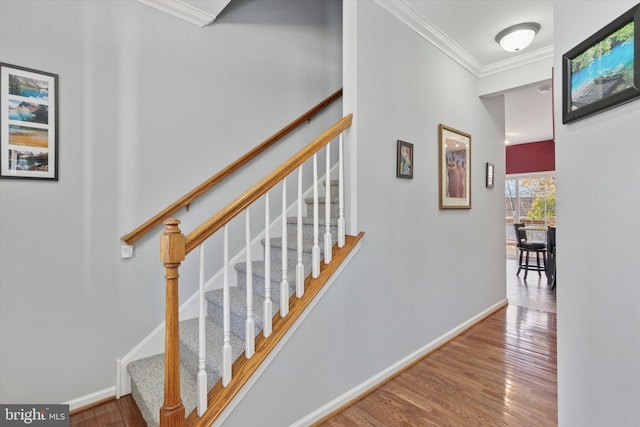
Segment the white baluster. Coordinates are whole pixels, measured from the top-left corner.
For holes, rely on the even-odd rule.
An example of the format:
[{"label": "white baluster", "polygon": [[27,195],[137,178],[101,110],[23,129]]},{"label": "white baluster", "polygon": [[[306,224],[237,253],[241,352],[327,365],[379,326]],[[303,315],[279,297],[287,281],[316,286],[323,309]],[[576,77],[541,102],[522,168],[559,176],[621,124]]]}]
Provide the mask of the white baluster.
[{"label": "white baluster", "polygon": [[338,229],[338,247],[342,248],[345,244],[346,225],[345,221],[344,210],[344,181],[343,158],[343,136],[342,132],[339,136],[339,162],[338,166],[339,174],[339,206]]},{"label": "white baluster", "polygon": [[229,383],[232,377],[232,348],[230,342],[230,302],[229,279],[229,260],[228,237],[228,225],[224,225],[223,242],[224,251],[223,282],[223,331],[224,335],[223,354],[223,367],[222,384],[226,387]]},{"label": "white baluster", "polygon": [[270,231],[269,192],[267,192],[265,196],[265,252],[264,256],[265,270],[265,293],[264,308],[263,333],[264,337],[270,336],[272,329],[272,322],[273,312],[271,297],[271,279],[270,238]]},{"label": "white baluster", "polygon": [[324,237],[324,263],[329,264],[332,260],[332,239],[330,227],[330,211],[331,207],[330,192],[330,167],[331,169],[330,160],[330,141],[326,147],[326,161],[325,184],[325,221],[326,227]]},{"label": "white baluster", "polygon": [[297,254],[296,277],[296,296],[300,299],[304,294],[304,276],[303,253],[303,246],[302,207],[303,203],[302,194],[302,166],[300,166],[298,170],[298,191],[297,214]]},{"label": "white baluster", "polygon": [[247,359],[251,358],[255,351],[255,322],[253,316],[253,276],[252,269],[251,246],[250,213],[248,207],[245,212],[246,246],[246,261],[247,265],[246,278],[246,292],[247,314],[245,325],[245,355]]},{"label": "white baluster", "polygon": [[286,195],[286,176],[283,180],[282,201],[282,278],[280,286],[280,313],[283,318],[289,313],[289,285],[287,277],[288,273],[287,234],[287,223],[286,212],[287,208]]},{"label": "white baluster", "polygon": [[207,375],[205,367],[206,353],[206,327],[205,322],[206,314],[204,288],[205,280],[204,266],[205,258],[204,244],[200,244],[199,287],[199,365],[197,377],[197,412],[198,416],[202,416],[207,409]]},{"label": "white baluster", "polygon": [[313,237],[314,241],[312,249],[312,277],[316,279],[319,275],[320,269],[320,258],[319,235],[318,190],[317,158],[317,154],[313,154]]}]

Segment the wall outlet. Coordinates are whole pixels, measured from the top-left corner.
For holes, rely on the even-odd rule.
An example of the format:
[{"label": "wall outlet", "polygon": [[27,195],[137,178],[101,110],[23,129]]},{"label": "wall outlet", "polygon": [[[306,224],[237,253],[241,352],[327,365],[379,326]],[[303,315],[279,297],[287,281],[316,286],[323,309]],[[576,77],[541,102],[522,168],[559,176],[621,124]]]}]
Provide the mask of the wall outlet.
[{"label": "wall outlet", "polygon": [[133,255],[133,246],[131,245],[122,245],[121,248],[121,258],[131,258]]}]

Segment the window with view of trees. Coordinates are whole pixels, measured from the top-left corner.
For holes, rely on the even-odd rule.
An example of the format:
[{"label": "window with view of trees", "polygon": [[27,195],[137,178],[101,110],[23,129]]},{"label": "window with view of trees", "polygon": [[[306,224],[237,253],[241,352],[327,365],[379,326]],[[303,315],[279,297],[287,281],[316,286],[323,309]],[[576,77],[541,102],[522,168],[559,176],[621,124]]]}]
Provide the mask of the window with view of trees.
[{"label": "window with view of trees", "polygon": [[541,227],[554,226],[556,218],[556,188],[554,176],[524,176],[526,177],[511,178],[507,177],[505,181],[505,212],[507,227],[507,240],[514,240],[512,224],[523,222],[528,225],[540,225]]}]

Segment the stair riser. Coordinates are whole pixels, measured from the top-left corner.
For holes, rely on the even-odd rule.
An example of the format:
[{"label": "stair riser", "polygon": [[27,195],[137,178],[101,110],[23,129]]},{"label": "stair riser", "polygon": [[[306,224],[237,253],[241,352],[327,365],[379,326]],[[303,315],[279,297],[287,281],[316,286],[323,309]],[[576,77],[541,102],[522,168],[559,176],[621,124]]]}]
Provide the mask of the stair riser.
[{"label": "stair riser", "polygon": [[[230,332],[245,340],[245,333],[246,311],[238,312],[231,310],[230,327]],[[223,324],[223,307],[211,301],[208,301],[207,317],[208,317],[218,324]],[[263,320],[261,317],[254,314],[255,334],[256,335],[263,330]],[[254,297],[254,304],[262,304],[264,300],[256,301]]]},{"label": "stair riser", "polygon": [[[182,363],[192,375],[197,376],[199,369],[199,359],[198,354],[193,353],[189,348],[181,343],[180,348],[180,359]],[[205,362],[205,370],[207,374],[207,388],[209,389],[221,378],[222,374],[217,368]],[[221,344],[208,342],[206,346],[212,346],[221,345]],[[215,351],[215,349],[207,349],[208,352],[212,350]],[[222,351],[220,347],[220,351]]]},{"label": "stair riser", "polygon": [[155,422],[154,418],[151,413],[151,411],[144,402],[145,402],[134,381],[132,381],[131,388],[131,394],[137,405],[143,417],[147,423],[148,427],[159,427],[159,424]]},{"label": "stair riser", "polygon": [[[339,207],[337,201],[332,201],[330,211],[330,215],[331,219],[335,220],[339,215]],[[319,218],[323,223],[325,216],[325,202],[319,202],[318,205]],[[312,217],[313,215],[313,202],[307,204],[307,216]]]},{"label": "stair riser", "polygon": [[[295,278],[295,269],[298,262],[298,258],[297,249],[293,248],[289,248],[287,252],[288,278],[291,283],[292,277]],[[272,265],[276,265],[281,266],[282,262],[282,252],[281,248],[272,248],[271,255],[271,261]],[[305,268],[305,271],[310,271],[312,263],[312,254],[309,250],[309,252],[302,252],[302,262]],[[277,278],[280,282],[281,275]],[[322,256],[322,249],[321,254]]]},{"label": "stair riser", "polygon": [[[265,296],[265,278],[254,275],[253,282],[253,292],[263,299],[258,303],[262,304]],[[270,292],[272,301],[280,301],[280,283],[281,277],[276,277],[272,274],[271,286],[271,290]],[[243,271],[237,271],[237,275],[238,287],[246,288],[246,273]],[[289,272],[288,276],[288,280],[290,284],[290,294],[292,293],[295,285],[295,274],[293,278]]]},{"label": "stair riser", "polygon": [[[302,226],[303,246],[307,246],[311,247],[313,242],[313,225],[305,224]],[[323,239],[324,234],[326,231],[326,227],[323,216],[320,220],[318,228],[319,236],[319,240]],[[287,226],[287,232],[288,236],[297,236],[297,223],[289,223]],[[337,225],[331,225],[330,229],[332,236],[337,236],[338,230]],[[287,238],[289,242],[292,238]],[[295,241],[297,245],[297,240],[295,240]]]}]

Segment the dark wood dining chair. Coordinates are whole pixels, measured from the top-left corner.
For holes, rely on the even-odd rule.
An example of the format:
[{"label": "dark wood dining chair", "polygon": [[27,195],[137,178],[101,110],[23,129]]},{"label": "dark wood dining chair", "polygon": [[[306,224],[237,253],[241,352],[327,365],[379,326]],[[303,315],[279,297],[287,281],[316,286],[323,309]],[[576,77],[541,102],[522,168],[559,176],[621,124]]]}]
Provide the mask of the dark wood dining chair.
[{"label": "dark wood dining chair", "polygon": [[[526,281],[529,270],[537,271],[541,278],[541,271],[546,271],[546,244],[543,242],[528,241],[524,223],[515,223],[514,225],[517,245],[519,252],[519,262],[517,274],[518,276],[523,268],[525,272],[524,278]],[[530,264],[530,253],[536,253],[536,265]]]},{"label": "dark wood dining chair", "polygon": [[547,232],[547,253],[546,272],[548,284],[551,286],[551,289],[554,289],[556,285],[556,227],[549,226]]}]

